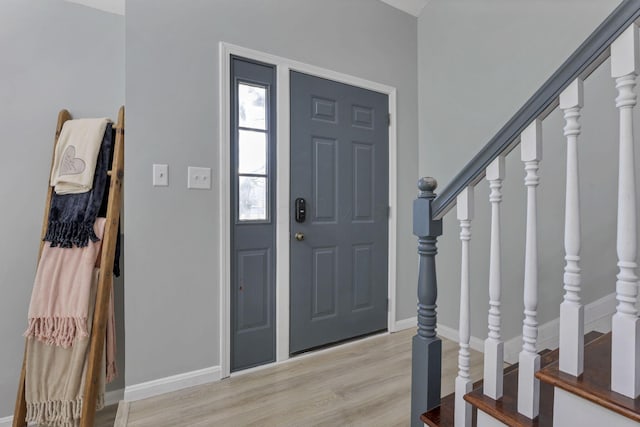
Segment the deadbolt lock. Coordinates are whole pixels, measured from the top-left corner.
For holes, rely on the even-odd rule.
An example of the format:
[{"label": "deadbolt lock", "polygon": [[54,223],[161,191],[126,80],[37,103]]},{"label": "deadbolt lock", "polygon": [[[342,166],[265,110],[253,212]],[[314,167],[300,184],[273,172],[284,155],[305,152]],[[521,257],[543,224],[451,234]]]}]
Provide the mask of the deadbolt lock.
[{"label": "deadbolt lock", "polygon": [[296,232],[294,238],[298,241],[303,241],[305,238],[304,234],[300,232]]}]

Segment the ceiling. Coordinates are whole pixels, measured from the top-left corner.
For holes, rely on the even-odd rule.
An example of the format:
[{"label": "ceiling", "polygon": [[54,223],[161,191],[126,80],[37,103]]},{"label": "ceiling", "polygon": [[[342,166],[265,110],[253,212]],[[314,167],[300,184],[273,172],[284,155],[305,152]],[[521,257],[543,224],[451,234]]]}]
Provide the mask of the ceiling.
[{"label": "ceiling", "polygon": [[[80,4],[120,15],[124,15],[125,11],[125,0],[65,0],[67,1]],[[430,0],[380,0],[398,9],[417,17],[423,8],[428,2]]]}]

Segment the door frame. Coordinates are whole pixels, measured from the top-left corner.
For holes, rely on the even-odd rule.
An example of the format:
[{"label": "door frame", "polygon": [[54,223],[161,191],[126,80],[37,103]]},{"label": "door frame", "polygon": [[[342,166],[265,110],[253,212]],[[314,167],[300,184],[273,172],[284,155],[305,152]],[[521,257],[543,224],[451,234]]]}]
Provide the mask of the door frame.
[{"label": "door frame", "polygon": [[230,131],[231,109],[230,60],[232,55],[274,65],[276,69],[276,112],[277,116],[276,145],[277,170],[276,175],[276,317],[276,363],[288,360],[289,356],[290,227],[290,77],[290,71],[296,71],[382,93],[388,95],[390,120],[389,131],[389,201],[390,211],[388,227],[388,293],[389,307],[387,315],[388,332],[395,332],[396,303],[397,217],[397,91],[394,87],[278,56],[224,42],[219,42],[219,141],[218,148],[219,166],[218,181],[219,203],[219,261],[220,365],[222,378],[230,376],[230,331],[231,241],[230,234],[231,220],[229,208],[231,202],[230,161],[231,136]]}]

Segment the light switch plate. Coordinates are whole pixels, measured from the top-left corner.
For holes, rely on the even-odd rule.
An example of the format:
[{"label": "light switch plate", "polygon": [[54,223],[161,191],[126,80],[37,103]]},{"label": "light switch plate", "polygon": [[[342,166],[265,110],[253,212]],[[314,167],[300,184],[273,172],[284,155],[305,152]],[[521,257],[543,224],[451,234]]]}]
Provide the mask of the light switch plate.
[{"label": "light switch plate", "polygon": [[153,164],[153,186],[168,186],[168,164]]},{"label": "light switch plate", "polygon": [[199,167],[188,167],[188,181],[187,185],[188,189],[211,189],[211,168]]}]

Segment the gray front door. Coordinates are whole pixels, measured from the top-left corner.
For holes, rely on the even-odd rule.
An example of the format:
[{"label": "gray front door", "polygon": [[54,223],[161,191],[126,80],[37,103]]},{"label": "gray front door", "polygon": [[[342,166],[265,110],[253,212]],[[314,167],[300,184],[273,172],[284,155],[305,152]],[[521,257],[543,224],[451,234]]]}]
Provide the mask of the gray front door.
[{"label": "gray front door", "polygon": [[[294,353],[374,332],[387,329],[388,215],[388,95],[296,72],[291,72],[291,213],[290,352]],[[298,211],[304,209],[304,218]]]}]

